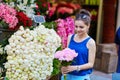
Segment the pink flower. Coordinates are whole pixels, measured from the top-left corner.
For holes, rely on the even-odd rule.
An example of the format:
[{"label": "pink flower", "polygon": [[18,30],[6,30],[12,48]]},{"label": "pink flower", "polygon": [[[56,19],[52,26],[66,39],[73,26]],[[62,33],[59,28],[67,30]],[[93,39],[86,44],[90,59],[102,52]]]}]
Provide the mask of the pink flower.
[{"label": "pink flower", "polygon": [[1,9],[0,16],[0,20],[2,20],[8,24],[9,28],[15,29],[13,28],[17,25],[18,21],[17,17],[16,16],[16,10],[12,8],[6,4],[2,3],[1,5],[0,3],[0,11]]},{"label": "pink flower", "polygon": [[[60,60],[61,63],[59,64],[62,66],[67,66],[71,64],[74,58],[78,56],[78,53],[77,53],[73,50],[69,48],[66,48],[61,51],[57,51],[54,56],[56,59]],[[66,76],[64,74],[64,80],[66,80]]]},{"label": "pink flower", "polygon": [[75,28],[74,23],[74,19],[70,18],[72,17],[68,17],[65,19],[60,19],[56,20],[57,24],[57,32],[60,37],[61,37],[62,41],[62,48],[66,48],[67,47],[67,43],[68,35],[75,33],[74,32],[74,26]]},{"label": "pink flower", "polygon": [[73,50],[70,49],[70,48],[66,48],[61,51],[57,51],[54,56],[55,58],[61,61],[68,61],[66,62],[72,61],[76,56],[77,58],[78,53],[77,53]]}]

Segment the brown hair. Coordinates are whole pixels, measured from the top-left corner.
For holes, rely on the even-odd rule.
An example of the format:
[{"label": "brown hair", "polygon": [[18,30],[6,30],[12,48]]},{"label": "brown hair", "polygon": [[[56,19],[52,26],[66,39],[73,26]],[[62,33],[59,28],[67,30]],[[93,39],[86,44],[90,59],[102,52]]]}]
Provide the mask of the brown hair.
[{"label": "brown hair", "polygon": [[84,9],[82,9],[79,11],[80,12],[76,14],[76,16],[75,20],[82,20],[87,26],[90,25],[91,19],[91,15],[89,11]]}]

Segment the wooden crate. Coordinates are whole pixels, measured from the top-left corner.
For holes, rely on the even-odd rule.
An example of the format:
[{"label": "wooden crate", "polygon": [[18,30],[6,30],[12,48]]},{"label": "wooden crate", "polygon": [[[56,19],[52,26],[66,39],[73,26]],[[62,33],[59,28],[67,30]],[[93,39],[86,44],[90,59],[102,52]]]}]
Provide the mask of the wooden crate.
[{"label": "wooden crate", "polygon": [[113,43],[106,44],[108,43],[104,44],[97,44],[98,50],[97,52],[103,52],[110,51],[114,53],[117,53],[116,45],[117,44]]},{"label": "wooden crate", "polygon": [[99,43],[96,47],[96,58],[102,58],[102,47]]},{"label": "wooden crate", "polygon": [[116,72],[116,71],[117,66],[118,56],[113,53],[114,52],[107,51],[105,52],[103,52],[101,64],[101,71],[108,73]]},{"label": "wooden crate", "polygon": [[94,67],[94,69],[104,72],[109,73],[116,72],[117,64],[118,57],[117,54],[117,49],[115,43],[111,43],[109,44],[97,44],[96,57]]},{"label": "wooden crate", "polygon": [[99,70],[100,72],[101,68],[101,58],[97,58],[95,59],[94,68],[95,70]]}]

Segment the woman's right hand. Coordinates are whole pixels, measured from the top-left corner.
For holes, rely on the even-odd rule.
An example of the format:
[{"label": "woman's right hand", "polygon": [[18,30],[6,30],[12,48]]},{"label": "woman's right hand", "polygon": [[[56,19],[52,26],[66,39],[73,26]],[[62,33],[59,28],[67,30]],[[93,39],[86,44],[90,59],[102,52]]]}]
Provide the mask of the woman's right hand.
[{"label": "woman's right hand", "polygon": [[64,66],[62,66],[61,69],[62,74],[66,74],[66,67]]},{"label": "woman's right hand", "polygon": [[62,66],[61,69],[62,74],[66,74],[72,71],[76,70],[76,66]]}]

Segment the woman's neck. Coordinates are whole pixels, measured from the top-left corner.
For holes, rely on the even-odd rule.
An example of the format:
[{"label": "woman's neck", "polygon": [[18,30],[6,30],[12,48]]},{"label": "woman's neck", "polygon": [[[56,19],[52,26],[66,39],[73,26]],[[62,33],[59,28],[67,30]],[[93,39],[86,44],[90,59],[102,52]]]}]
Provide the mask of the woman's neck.
[{"label": "woman's neck", "polygon": [[80,35],[76,34],[76,37],[80,39],[84,39],[84,38],[88,37],[88,34]]},{"label": "woman's neck", "polygon": [[80,42],[84,40],[88,37],[88,33],[87,35],[80,35],[76,34],[74,39],[76,42]]}]

